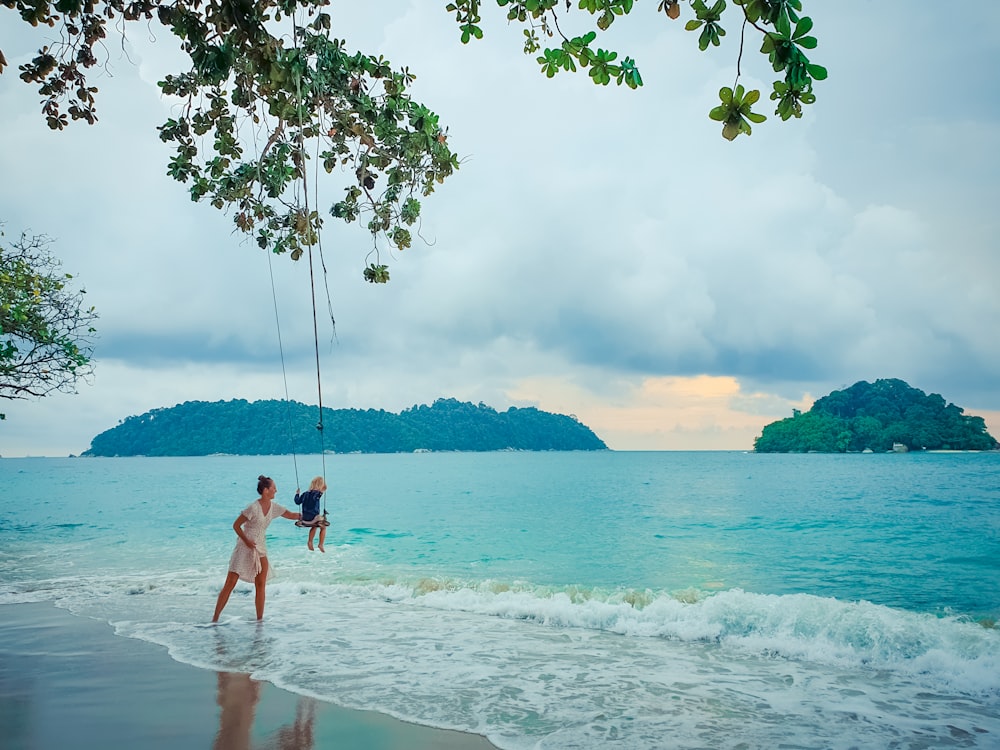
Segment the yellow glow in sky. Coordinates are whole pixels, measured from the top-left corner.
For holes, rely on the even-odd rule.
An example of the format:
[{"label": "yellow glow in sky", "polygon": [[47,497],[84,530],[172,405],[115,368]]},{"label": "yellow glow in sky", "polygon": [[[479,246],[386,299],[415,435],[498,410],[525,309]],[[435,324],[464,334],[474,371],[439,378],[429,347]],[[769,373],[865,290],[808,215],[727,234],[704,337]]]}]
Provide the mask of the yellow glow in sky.
[{"label": "yellow glow in sky", "polygon": [[[798,403],[767,393],[744,393],[737,378],[703,375],[694,377],[650,377],[634,383],[621,382],[617,394],[597,394],[578,384],[553,377],[539,377],[522,381],[517,388],[507,394],[513,401],[534,403],[542,410],[564,414],[572,414],[589,427],[613,450],[752,450],[754,440],[768,423],[792,416],[793,410],[808,411],[816,397],[806,393]],[[990,435],[1000,434],[1000,412],[966,408],[966,413],[983,417]]]},{"label": "yellow glow in sky", "polygon": [[750,450],[765,425],[778,419],[792,416],[792,409],[808,410],[814,399],[807,394],[800,402],[791,402],[769,394],[743,392],[737,379],[727,376],[718,377],[702,375],[694,377],[649,377],[635,383],[621,383],[617,396],[598,395],[578,385],[556,378],[535,378],[522,381],[517,389],[507,394],[512,400],[536,403],[545,411],[574,415],[588,426],[614,450]]}]

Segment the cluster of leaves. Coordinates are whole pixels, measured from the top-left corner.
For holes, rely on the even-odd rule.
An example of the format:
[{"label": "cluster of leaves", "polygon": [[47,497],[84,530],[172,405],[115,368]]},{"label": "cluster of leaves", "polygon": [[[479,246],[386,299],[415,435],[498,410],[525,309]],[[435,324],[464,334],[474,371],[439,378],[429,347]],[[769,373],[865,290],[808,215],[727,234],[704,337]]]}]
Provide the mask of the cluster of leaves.
[{"label": "cluster of leaves", "polygon": [[[93,125],[97,120],[94,94],[98,88],[87,85],[85,70],[93,67],[99,63],[92,48],[106,37],[105,19],[92,5],[81,0],[61,0],[53,6],[45,0],[0,0],[1,4],[17,12],[23,20],[33,26],[43,25],[54,28],[62,19],[62,41],[51,47],[45,45],[30,62],[20,66],[20,78],[25,82],[39,84],[39,92],[42,96],[42,111],[50,128],[60,130],[68,125],[67,113],[74,120],[83,120]],[[135,4],[130,4],[127,11],[123,3],[118,3],[115,11],[127,20],[137,20],[142,12]],[[0,50],[0,74],[8,63]],[[61,109],[64,100],[69,101],[65,112]],[[56,11],[67,15],[63,20]]]},{"label": "cluster of leaves", "polygon": [[[775,113],[783,120],[802,117],[802,105],[814,103],[813,82],[826,79],[828,73],[824,67],[810,62],[803,50],[816,48],[817,39],[809,34],[813,27],[812,18],[799,16],[803,7],[800,0],[733,0],[744,12],[744,30],[748,23],[763,35],[760,52],[767,56],[774,72],[785,75],[783,79],[773,80],[770,99],[776,102]],[[741,133],[752,134],[750,122],[763,122],[767,117],[751,111],[751,106],[761,97],[758,89],[743,93],[743,87],[738,84],[740,72],[738,63],[737,80],[733,88],[723,87],[720,91],[721,104],[710,112],[710,117],[723,123],[723,136],[731,141]],[[698,19],[688,23],[687,28],[693,30],[705,24],[699,43],[702,50],[706,49],[708,41],[718,46],[720,36],[725,33],[718,24],[725,7],[725,0],[720,0],[709,10],[701,0],[691,0]]]},{"label": "cluster of leaves", "polygon": [[743,86],[738,84],[734,90],[728,87],[723,87],[720,91],[721,104],[710,111],[710,118],[723,123],[723,136],[728,140],[732,140],[741,133],[751,134],[752,130],[749,122],[760,123],[767,119],[764,115],[752,111],[751,106],[758,101],[760,94],[758,90],[753,90],[746,92]]},{"label": "cluster of leaves", "polygon": [[[39,86],[45,119],[52,129],[64,129],[72,119],[96,123],[95,87],[88,84],[87,71],[97,65],[109,25],[124,34],[129,23],[162,24],[177,38],[190,61],[189,70],[166,76],[160,84],[165,95],[178,98],[177,114],[159,128],[161,140],[176,146],[167,173],[188,186],[191,197],[230,212],[238,229],[255,237],[260,247],[297,258],[318,242],[325,212],[309,203],[308,162],[349,176],[344,196],[328,210],[334,218],[364,223],[375,238],[384,237],[393,248],[409,248],[421,201],[460,166],[458,158],[448,147],[446,130],[431,109],[411,99],[407,91],[415,77],[406,69],[394,70],[384,58],[344,50],[344,43],[331,36],[330,0],[0,0],[26,23],[56,28],[56,40],[19,68],[22,80]],[[577,0],[575,9],[572,0],[496,0],[510,21],[524,25],[524,52],[535,57],[546,77],[583,68],[597,85],[643,85],[636,60],[597,46],[598,35],[635,10],[635,0]],[[810,18],[801,16],[801,0],[733,0],[741,25],[740,59],[747,27],[758,30],[763,38],[761,49],[778,75],[771,97],[782,120],[801,116],[802,105],[814,102],[813,82],[827,77],[825,69],[809,61],[804,51],[816,47]],[[723,135],[730,140],[766,118],[751,110],[761,94],[739,86],[739,57],[735,84],[720,91],[720,103],[709,115],[723,124]],[[685,0],[694,16],[684,28],[697,33],[700,49],[721,45],[727,1]],[[481,0],[451,0],[446,7],[456,18],[463,43],[482,38]],[[564,34],[559,24],[570,14],[592,18],[594,26],[577,35]],[[388,268],[377,259],[364,269],[365,279],[377,283],[389,280]],[[681,0],[661,0],[658,7],[670,20],[681,17]],[[542,49],[542,39],[558,38],[560,44]],[[0,74],[8,65],[0,51]]]},{"label": "cluster of leaves", "polygon": [[[546,48],[537,60],[544,74],[551,79],[559,70],[575,71],[579,68],[589,68],[589,76],[596,84],[607,85],[613,80],[634,89],[643,84],[634,60],[628,57],[617,63],[618,53],[599,48],[595,50],[590,46],[597,39],[597,31],[590,31],[578,37],[568,38],[559,30],[557,6],[560,0],[497,0],[498,6],[507,8],[508,21],[526,24],[524,50],[527,55],[541,50],[540,33],[548,38],[559,34],[563,39],[559,48]],[[483,37],[482,20],[480,13],[481,0],[455,0],[446,6],[447,11],[454,13],[461,32],[461,41],[465,43]],[[633,8],[634,0],[579,0],[579,8],[597,17],[596,25],[601,32],[607,30],[616,17],[628,14]]]},{"label": "cluster of leaves", "polygon": [[[813,83],[828,77],[825,68],[810,62],[804,51],[817,47],[817,39],[809,34],[814,24],[810,18],[801,16],[802,0],[731,0],[740,9],[741,37],[736,83],[720,90],[720,104],[710,111],[710,118],[723,123],[723,136],[732,141],[739,133],[752,134],[750,123],[762,123],[767,117],[750,109],[762,96],[758,90],[745,91],[739,82],[744,33],[748,25],[762,35],[761,53],[766,56],[774,72],[784,76],[774,81],[770,99],[776,102],[775,113],[783,120],[802,116],[802,105],[814,103]],[[613,80],[634,89],[643,84],[636,62],[628,56],[618,63],[618,52],[592,47],[599,32],[606,31],[617,18],[632,13],[635,0],[577,0],[577,9],[596,17],[596,28],[576,36],[566,36],[559,25],[562,12],[560,0],[496,0],[499,6],[506,7],[508,21],[526,24],[524,50],[526,54],[542,53],[536,58],[545,76],[552,77],[561,71],[575,71],[579,68],[589,69],[589,76],[596,84],[607,85]],[[698,45],[703,52],[710,46],[719,47],[726,32],[722,24],[727,8],[726,0],[718,0],[710,6],[703,0],[686,0],[694,16],[685,25],[686,30],[699,32]],[[483,37],[479,0],[452,0],[447,7],[459,24],[463,44]],[[681,16],[680,0],[661,0],[657,9],[673,21]],[[542,48],[540,37],[559,38],[559,46]],[[573,3],[565,1],[565,15],[573,10]]]},{"label": "cluster of leaves", "polygon": [[[324,0],[289,1],[275,6],[272,20],[267,3],[232,4],[229,13],[220,16],[206,10],[203,17],[179,2],[159,16],[183,42],[195,66],[188,73],[168,77],[161,83],[164,93],[185,99],[180,116],[161,127],[161,139],[178,144],[168,171],[177,179],[190,184],[193,199],[208,197],[217,208],[234,208],[237,227],[255,235],[259,246],[298,259],[305,249],[317,244],[323,217],[308,203],[307,164],[313,154],[327,174],[339,169],[353,175],[352,183],[328,213],[349,222],[364,220],[370,232],[402,250],[412,245],[411,229],[420,216],[420,197],[426,196],[460,165],[434,112],[412,100],[406,90],[415,77],[406,70],[395,71],[385,58],[345,52],[343,42],[330,37],[330,16],[321,10]],[[294,45],[288,48],[267,29],[270,21],[294,25]],[[386,266],[372,263],[365,270],[365,278],[373,283],[389,280]],[[208,135],[215,156],[200,158],[198,140]],[[310,22],[300,26],[289,15],[304,12]],[[247,142],[260,149],[249,158],[243,157]]]},{"label": "cluster of leaves", "polygon": [[796,412],[793,417],[767,425],[755,442],[756,452],[829,452],[890,451],[897,442],[910,449],[992,450],[998,447],[997,441],[988,433],[981,417],[965,415],[963,409],[945,401],[938,393],[928,395],[898,379],[881,379],[871,383],[861,381],[842,391],[836,391],[816,401],[807,413]]},{"label": "cluster of leaves", "polygon": [[69,285],[74,276],[60,272],[60,264],[48,251],[50,241],[44,237],[21,235],[19,240],[6,244],[0,231],[0,397],[10,399],[41,397],[55,391],[74,392],[77,380],[91,375],[92,340],[95,330],[92,326],[97,317],[94,308],[82,307],[83,290],[76,290]]},{"label": "cluster of leaves", "polygon": [[[117,426],[96,436],[84,456],[186,456],[219,453],[250,455],[333,452],[391,453],[421,450],[453,451],[532,450],[606,450],[606,446],[590,429],[572,417],[549,413],[533,408],[513,408],[501,413],[482,403],[476,405],[451,399],[439,399],[432,405],[415,406],[398,414],[381,410],[323,409],[323,432],[316,430],[316,407],[299,403],[271,400],[250,403],[246,401],[190,402],[126,418]],[[274,429],[260,430],[260,424],[274,425]]]},{"label": "cluster of leaves", "polygon": [[[231,214],[238,229],[255,237],[258,246],[296,259],[318,242],[324,213],[310,203],[307,178],[311,158],[328,173],[338,170],[351,176],[343,197],[328,210],[330,215],[350,222],[362,221],[373,235],[400,249],[409,248],[423,198],[459,167],[458,157],[448,148],[446,132],[433,112],[407,94],[414,77],[408,70],[394,70],[385,58],[345,51],[343,42],[332,37],[330,15],[322,11],[330,0],[216,0],[205,4],[199,0],[56,0],[0,0],[31,24],[61,25],[61,43],[43,49],[33,61],[20,67],[24,81],[39,83],[49,127],[62,128],[69,117],[94,122],[93,96],[97,88],[86,86],[84,70],[96,63],[93,46],[105,37],[107,24],[154,19],[172,32],[191,61],[190,69],[166,76],[160,83],[163,93],[178,99],[176,114],[159,128],[160,138],[176,147],[167,172],[188,187],[193,200],[205,200]],[[372,262],[365,270],[365,278],[374,283],[389,280],[386,266]]]}]

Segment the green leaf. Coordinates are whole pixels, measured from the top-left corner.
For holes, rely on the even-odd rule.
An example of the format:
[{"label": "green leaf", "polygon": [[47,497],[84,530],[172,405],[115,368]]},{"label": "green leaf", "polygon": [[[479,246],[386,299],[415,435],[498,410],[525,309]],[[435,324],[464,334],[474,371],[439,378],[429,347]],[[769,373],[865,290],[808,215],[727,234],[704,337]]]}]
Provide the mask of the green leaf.
[{"label": "green leaf", "polygon": [[791,38],[792,32],[788,18],[786,15],[781,15],[775,24],[775,28],[779,36],[786,39]]},{"label": "green leaf", "polygon": [[814,64],[808,64],[806,67],[809,73],[815,80],[819,81],[826,80],[828,73],[826,68],[822,66]]},{"label": "green leaf", "polygon": [[701,51],[705,51],[709,45],[713,41],[712,34],[712,26],[707,23],[699,38],[699,47]]}]

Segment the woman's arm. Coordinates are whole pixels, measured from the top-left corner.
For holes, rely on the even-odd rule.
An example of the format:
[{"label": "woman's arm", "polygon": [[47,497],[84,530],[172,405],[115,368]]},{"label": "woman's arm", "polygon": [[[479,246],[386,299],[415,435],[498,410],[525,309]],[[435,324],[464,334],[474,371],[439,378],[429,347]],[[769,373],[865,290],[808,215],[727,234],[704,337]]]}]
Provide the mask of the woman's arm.
[{"label": "woman's arm", "polygon": [[301,513],[298,513],[286,510],[281,516],[290,520],[301,520]]},{"label": "woman's arm", "polygon": [[243,530],[243,525],[249,520],[241,513],[234,522],[233,527],[237,535],[246,545],[252,549],[256,548],[255,542],[248,537]]}]

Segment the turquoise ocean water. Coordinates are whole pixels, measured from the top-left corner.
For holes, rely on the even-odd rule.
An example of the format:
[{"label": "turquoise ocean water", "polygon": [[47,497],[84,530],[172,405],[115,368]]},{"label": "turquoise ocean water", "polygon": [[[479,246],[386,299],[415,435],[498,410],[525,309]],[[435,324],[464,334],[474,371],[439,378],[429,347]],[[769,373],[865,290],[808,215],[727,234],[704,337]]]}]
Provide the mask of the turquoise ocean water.
[{"label": "turquoise ocean water", "polygon": [[51,601],[77,614],[110,622],[118,634],[165,645],[174,659],[206,669],[245,671],[290,690],[350,707],[376,710],[413,722],[486,734],[500,748],[1000,748],[1000,631],[990,625],[1000,618],[1000,454],[759,455],[737,452],[658,453],[600,452],[326,456],[330,526],[326,554],[306,551],[304,530],[278,518],[267,537],[274,572],[264,625],[255,624],[251,585],[239,584],[219,626],[207,627],[235,540],[231,521],[254,497],[259,472],[277,480],[279,502],[291,508],[297,479],[303,489],[324,464],[319,456],[0,460],[6,499],[0,511],[0,603]]}]

